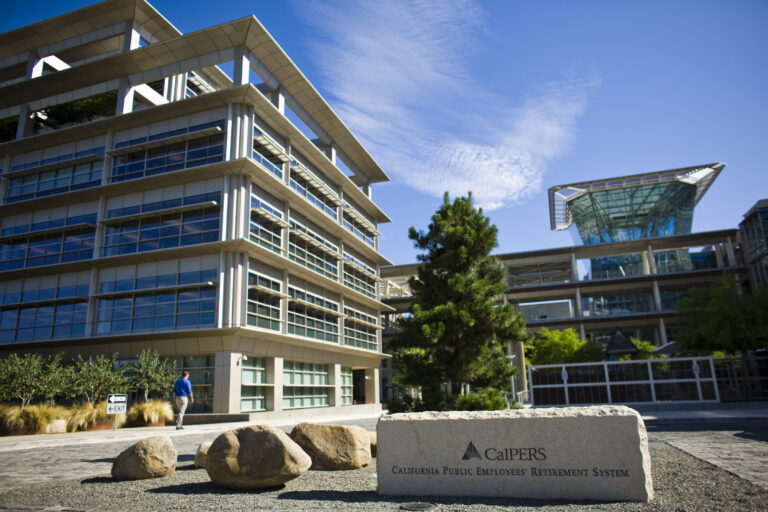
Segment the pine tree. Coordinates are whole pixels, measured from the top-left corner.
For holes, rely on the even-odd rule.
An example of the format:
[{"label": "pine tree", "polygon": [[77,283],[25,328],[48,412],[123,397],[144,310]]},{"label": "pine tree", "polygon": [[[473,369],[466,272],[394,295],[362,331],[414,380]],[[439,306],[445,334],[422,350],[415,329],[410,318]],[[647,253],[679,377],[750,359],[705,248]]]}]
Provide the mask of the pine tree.
[{"label": "pine tree", "polygon": [[403,386],[421,388],[423,407],[431,410],[451,408],[463,383],[475,387],[491,387],[506,391],[513,371],[506,354],[506,343],[526,338],[523,318],[510,306],[500,304],[500,298],[506,290],[506,271],[490,253],[497,245],[497,228],[472,203],[472,196],[456,198],[452,204],[446,192],[442,205],[434,215],[426,232],[417,232],[413,226],[408,230],[416,248],[427,251],[419,256],[418,276],[408,282],[415,298],[410,313],[400,320],[401,332],[393,339],[391,347],[398,372],[397,382]]}]

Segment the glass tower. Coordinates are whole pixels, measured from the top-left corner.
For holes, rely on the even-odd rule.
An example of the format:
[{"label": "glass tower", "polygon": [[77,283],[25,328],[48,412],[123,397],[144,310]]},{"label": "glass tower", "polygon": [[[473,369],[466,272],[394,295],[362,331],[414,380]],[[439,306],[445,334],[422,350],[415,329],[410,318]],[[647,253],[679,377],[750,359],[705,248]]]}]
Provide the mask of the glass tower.
[{"label": "glass tower", "polygon": [[[591,245],[638,240],[687,234],[691,232],[694,207],[723,168],[725,164],[715,163],[706,165],[557,186],[549,189],[550,217],[552,230],[570,229],[576,243]],[[614,256],[609,258],[591,258],[589,274],[593,278],[621,277],[638,274],[643,262],[639,254]],[[699,256],[686,251],[674,251],[655,254],[657,266],[682,270],[694,270],[699,262],[693,260]]]}]

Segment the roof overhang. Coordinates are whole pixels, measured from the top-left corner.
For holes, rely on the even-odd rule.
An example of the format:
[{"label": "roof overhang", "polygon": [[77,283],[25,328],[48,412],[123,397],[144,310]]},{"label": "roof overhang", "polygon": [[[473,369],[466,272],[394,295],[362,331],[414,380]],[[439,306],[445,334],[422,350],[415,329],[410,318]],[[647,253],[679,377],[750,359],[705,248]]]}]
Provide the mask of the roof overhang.
[{"label": "roof overhang", "polygon": [[[285,91],[293,97],[310,117],[362,172],[369,183],[389,181],[388,177],[374,159],[262,25],[254,15],[187,34],[181,35],[124,53],[115,55],[30,80],[14,83],[0,89],[0,109],[14,106],[127,76],[130,84],[137,85],[157,78],[151,71],[178,63],[197,59],[206,66],[217,69],[212,65],[232,60],[235,48],[244,47],[260,62]],[[93,7],[116,5],[133,5],[135,9],[154,9],[141,0],[113,0]],[[219,71],[217,80],[231,87],[232,81]],[[39,30],[44,22],[17,30]],[[76,13],[90,14],[88,8],[53,19],[64,18]],[[0,37],[4,41],[9,35],[19,31],[13,31]]]},{"label": "roof overhang", "polygon": [[718,162],[698,166],[632,175],[622,177],[603,179],[551,187],[548,192],[549,196],[550,222],[552,230],[565,230],[573,223],[573,216],[568,203],[581,196],[593,192],[621,189],[641,185],[667,183],[678,181],[696,185],[694,204],[698,202],[724,167],[724,163]]}]

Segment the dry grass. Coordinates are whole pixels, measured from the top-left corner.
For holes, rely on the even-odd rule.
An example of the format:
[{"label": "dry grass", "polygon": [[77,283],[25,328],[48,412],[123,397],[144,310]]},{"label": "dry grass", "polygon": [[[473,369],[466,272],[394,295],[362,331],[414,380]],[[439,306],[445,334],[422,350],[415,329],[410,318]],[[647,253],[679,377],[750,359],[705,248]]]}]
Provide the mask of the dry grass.
[{"label": "dry grass", "polygon": [[132,405],[128,411],[128,421],[133,424],[140,423],[156,423],[163,419],[172,421],[174,418],[174,413],[170,403],[162,400],[150,400],[146,402],[138,402]]},{"label": "dry grass", "polygon": [[23,410],[18,406],[5,406],[0,406],[0,431],[1,435],[32,434],[44,431],[52,423],[56,420],[69,418],[70,414],[69,410],[60,406],[38,405],[28,405]]},{"label": "dry grass", "polygon": [[[106,420],[110,420],[111,416],[106,414],[107,402],[103,401],[94,405],[90,403],[85,403],[70,409],[70,414],[67,424],[67,431],[72,432],[80,430],[85,430],[92,426],[95,422]],[[126,423],[126,414],[121,414],[117,416],[117,427],[120,427]]]}]

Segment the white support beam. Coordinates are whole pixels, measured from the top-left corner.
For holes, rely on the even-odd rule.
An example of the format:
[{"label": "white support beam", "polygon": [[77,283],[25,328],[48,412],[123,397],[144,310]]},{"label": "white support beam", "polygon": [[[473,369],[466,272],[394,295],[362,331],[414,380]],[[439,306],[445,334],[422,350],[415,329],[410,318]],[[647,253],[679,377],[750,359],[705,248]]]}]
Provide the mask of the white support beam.
[{"label": "white support beam", "polygon": [[168,103],[168,100],[162,95],[158,93],[153,89],[146,84],[142,84],[134,87],[134,93],[153,105],[162,105]]},{"label": "white support beam", "polygon": [[125,22],[123,46],[122,51],[127,52],[136,49],[140,47],[140,40],[141,36],[134,20],[129,20]]}]

